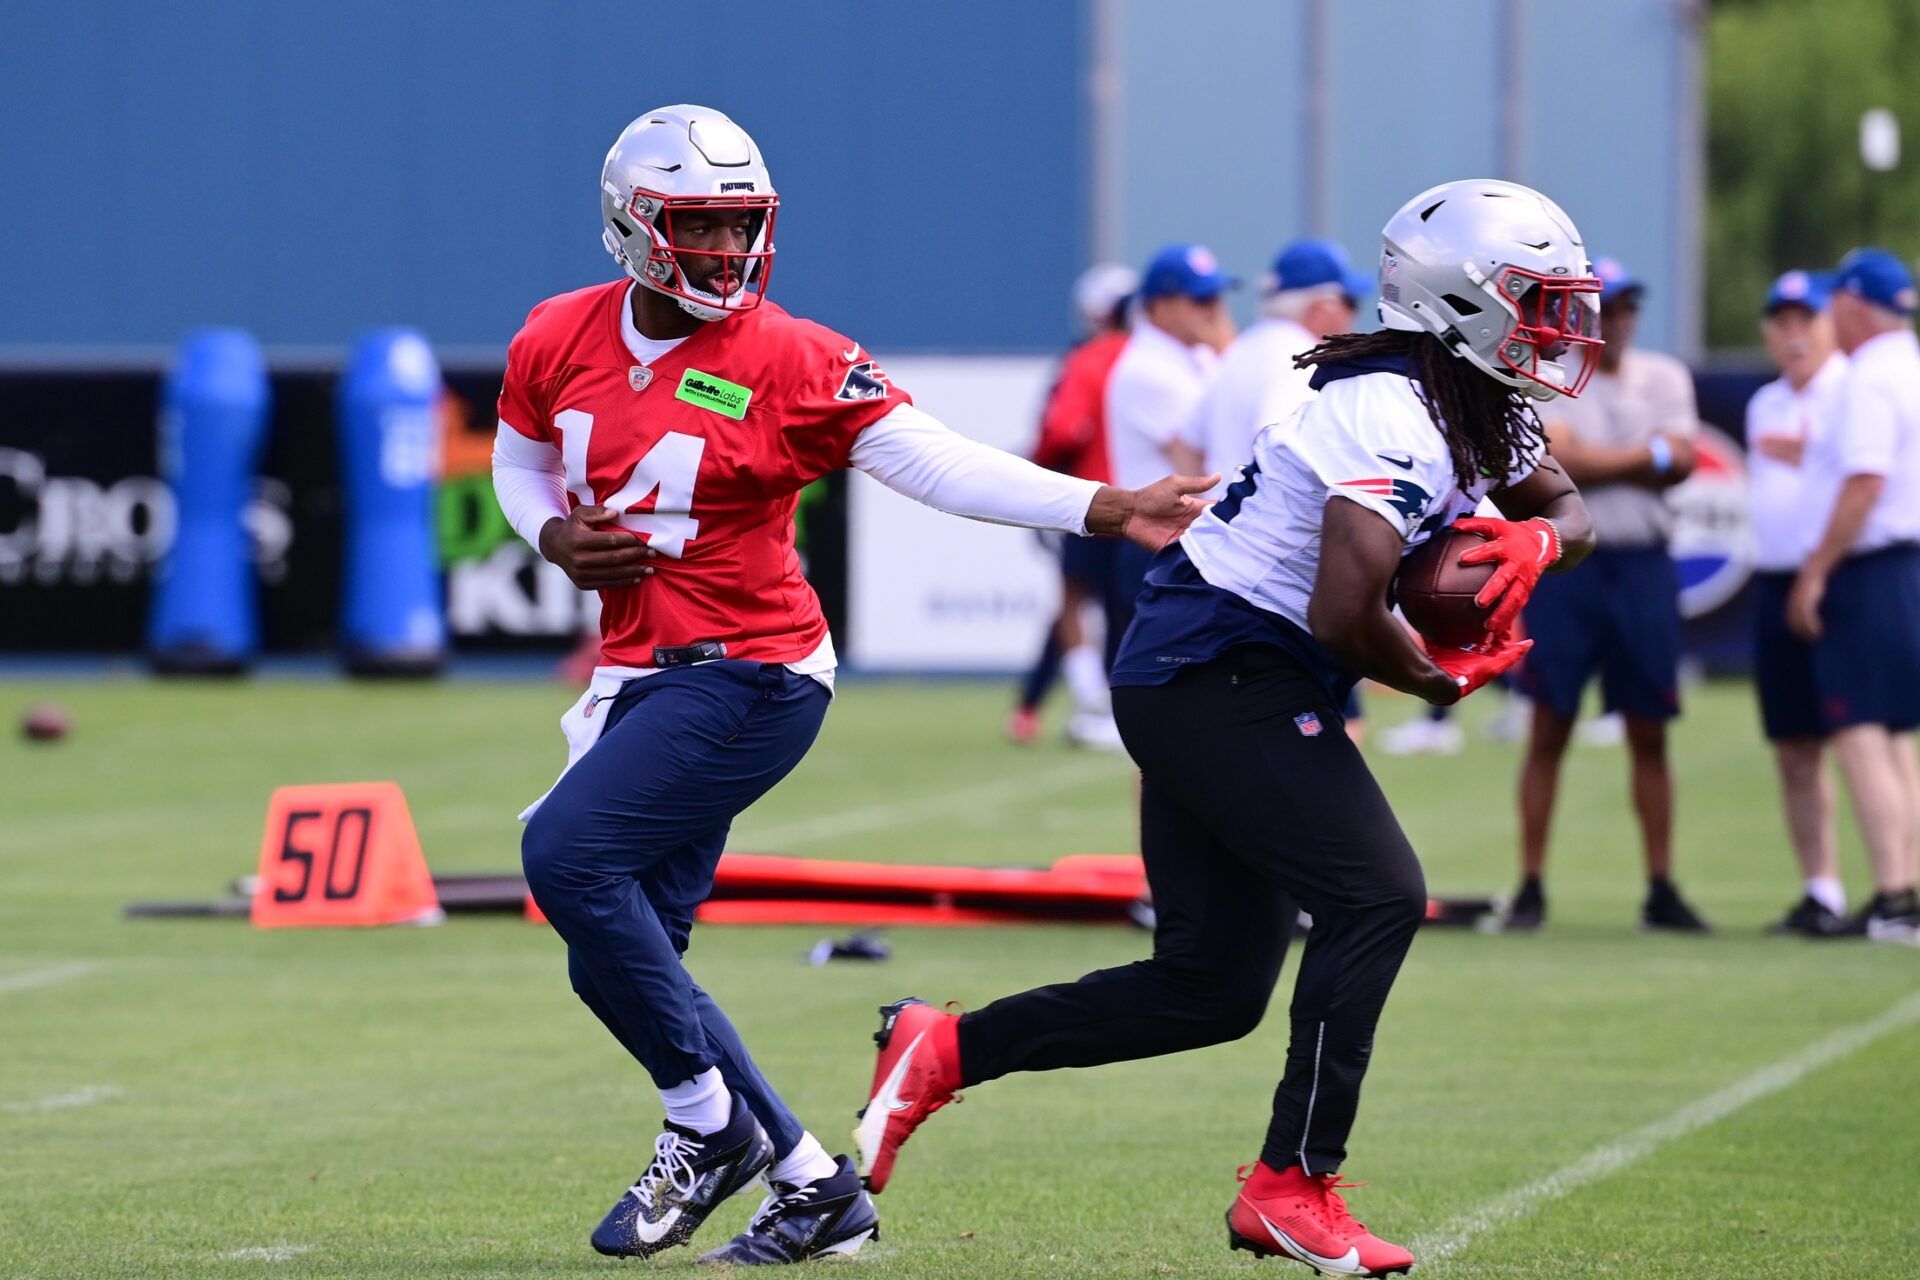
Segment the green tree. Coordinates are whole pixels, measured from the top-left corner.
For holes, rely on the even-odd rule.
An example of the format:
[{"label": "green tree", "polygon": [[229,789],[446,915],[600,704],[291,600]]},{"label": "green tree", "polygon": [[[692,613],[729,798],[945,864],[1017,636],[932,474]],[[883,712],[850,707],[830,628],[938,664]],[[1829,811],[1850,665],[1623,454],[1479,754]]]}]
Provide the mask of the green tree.
[{"label": "green tree", "polygon": [[[1719,0],[1711,12],[1708,53],[1707,339],[1711,346],[1753,346],[1758,305],[1771,276],[1792,267],[1825,268],[1854,245],[1879,244],[1912,260],[1920,250],[1920,88],[1920,3],[1915,0]],[[1875,106],[1890,110],[1903,128],[1901,164],[1889,172],[1869,171],[1861,161],[1858,143],[1859,117]]]}]

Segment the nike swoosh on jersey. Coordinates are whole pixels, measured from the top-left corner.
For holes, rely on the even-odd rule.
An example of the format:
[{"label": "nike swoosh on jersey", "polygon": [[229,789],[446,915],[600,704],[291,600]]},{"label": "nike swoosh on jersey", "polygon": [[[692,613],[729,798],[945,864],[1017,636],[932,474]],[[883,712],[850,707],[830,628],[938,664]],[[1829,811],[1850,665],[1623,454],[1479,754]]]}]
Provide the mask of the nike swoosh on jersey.
[{"label": "nike swoosh on jersey", "polygon": [[1397,455],[1380,453],[1375,456],[1406,470],[1412,470],[1415,464],[1410,454]]},{"label": "nike swoosh on jersey", "polygon": [[1359,1254],[1356,1246],[1350,1246],[1346,1253],[1337,1258],[1327,1258],[1301,1246],[1263,1214],[1257,1214],[1276,1243],[1292,1255],[1313,1266],[1337,1268],[1356,1274],[1359,1266]]},{"label": "nike swoosh on jersey", "polygon": [[842,352],[843,358],[850,363],[857,361],[861,347],[856,343],[847,350]]},{"label": "nike swoosh on jersey", "polygon": [[682,1210],[677,1207],[672,1209],[657,1223],[650,1222],[643,1216],[637,1216],[633,1224],[635,1233],[639,1240],[649,1244],[658,1243],[671,1229],[681,1216]]}]

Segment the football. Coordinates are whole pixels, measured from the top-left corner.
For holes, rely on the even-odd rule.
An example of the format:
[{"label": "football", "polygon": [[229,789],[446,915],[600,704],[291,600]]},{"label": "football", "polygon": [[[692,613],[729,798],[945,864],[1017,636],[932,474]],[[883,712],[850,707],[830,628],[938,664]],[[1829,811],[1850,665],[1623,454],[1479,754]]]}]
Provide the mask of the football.
[{"label": "football", "polygon": [[1439,532],[1403,558],[1396,580],[1395,599],[1408,623],[1423,637],[1439,645],[1460,646],[1478,643],[1486,637],[1488,609],[1476,604],[1475,597],[1495,571],[1495,562],[1461,565],[1459,555],[1484,538],[1452,527]]}]

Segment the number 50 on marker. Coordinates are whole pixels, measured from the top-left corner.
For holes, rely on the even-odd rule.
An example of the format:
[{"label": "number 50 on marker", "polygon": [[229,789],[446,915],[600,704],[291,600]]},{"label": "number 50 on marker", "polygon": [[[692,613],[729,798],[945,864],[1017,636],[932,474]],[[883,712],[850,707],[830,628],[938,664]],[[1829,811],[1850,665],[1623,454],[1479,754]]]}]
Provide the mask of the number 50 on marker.
[{"label": "number 50 on marker", "polygon": [[272,794],[263,834],[258,879],[251,907],[251,922],[262,928],[352,926],[437,922],[444,917],[402,791],[393,782],[281,787]]}]

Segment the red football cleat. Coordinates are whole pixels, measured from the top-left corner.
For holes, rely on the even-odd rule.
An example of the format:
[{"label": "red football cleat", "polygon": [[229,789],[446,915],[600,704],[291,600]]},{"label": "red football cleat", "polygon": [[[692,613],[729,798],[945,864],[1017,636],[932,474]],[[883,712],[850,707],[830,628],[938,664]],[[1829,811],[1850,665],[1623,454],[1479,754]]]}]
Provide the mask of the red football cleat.
[{"label": "red football cleat", "polygon": [[1377,1277],[1410,1271],[1415,1263],[1412,1253],[1373,1235],[1348,1212],[1338,1189],[1359,1185],[1339,1183],[1337,1174],[1308,1175],[1295,1165],[1277,1173],[1262,1162],[1239,1171],[1242,1188],[1227,1216],[1231,1248],[1248,1250],[1258,1255],[1284,1257],[1302,1262],[1324,1275]]},{"label": "red football cleat", "polygon": [[1040,728],[1038,712],[1035,708],[1019,707],[1008,713],[1004,728],[1005,735],[1010,742],[1024,746],[1033,744],[1038,737]]},{"label": "red football cleat", "polygon": [[855,1131],[860,1173],[870,1192],[882,1192],[890,1177],[899,1147],[925,1119],[952,1100],[960,1082],[957,1017],[914,997],[881,1008],[882,1024],[874,1039],[879,1048],[871,1095]]}]

